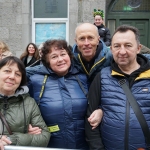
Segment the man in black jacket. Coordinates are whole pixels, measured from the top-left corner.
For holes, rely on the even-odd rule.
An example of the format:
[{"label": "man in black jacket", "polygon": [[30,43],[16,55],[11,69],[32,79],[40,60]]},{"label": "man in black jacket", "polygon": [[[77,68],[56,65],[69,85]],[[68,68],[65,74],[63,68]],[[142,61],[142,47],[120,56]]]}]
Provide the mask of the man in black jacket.
[{"label": "man in black jacket", "polygon": [[[149,119],[148,115],[150,110],[149,99],[148,95],[150,86],[150,64],[147,58],[140,54],[141,46],[139,42],[139,37],[138,30],[134,27],[126,25],[123,25],[117,28],[112,38],[111,49],[113,56],[114,60],[112,61],[111,66],[106,68],[102,69],[101,73],[97,74],[90,87],[88,97],[89,104],[88,108],[87,113],[86,132],[86,137],[89,144],[91,150],[100,150],[105,149],[109,150],[116,149],[137,149],[141,147],[146,148],[147,144],[141,128],[135,114],[133,109],[130,105],[126,96],[122,88],[119,83],[119,79],[124,79],[128,84],[132,92],[144,115],[146,121],[149,127],[150,127]],[[90,122],[90,116],[93,111],[98,108],[103,109],[104,113],[102,120],[101,127],[91,131],[88,121]]]}]

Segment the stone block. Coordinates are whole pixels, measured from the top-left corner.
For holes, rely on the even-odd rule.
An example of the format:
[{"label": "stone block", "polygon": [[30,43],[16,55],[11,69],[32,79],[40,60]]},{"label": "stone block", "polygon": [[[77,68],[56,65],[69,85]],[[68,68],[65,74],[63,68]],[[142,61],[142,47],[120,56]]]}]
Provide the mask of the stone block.
[{"label": "stone block", "polygon": [[22,24],[22,15],[20,14],[19,13],[16,17],[16,24],[20,24],[18,25]]},{"label": "stone block", "polygon": [[1,39],[9,39],[9,29],[5,27],[0,27],[0,33]]},{"label": "stone block", "polygon": [[10,28],[9,38],[10,36],[10,38],[21,39],[22,38],[21,31],[22,33],[21,28],[19,29],[20,28],[16,29],[11,30]]},{"label": "stone block", "polygon": [[16,18],[13,14],[9,15],[6,15],[6,14],[2,16],[2,26],[8,27],[13,26],[15,26],[16,22]]},{"label": "stone block", "polygon": [[9,41],[9,45],[10,49],[13,53],[15,56],[20,57],[20,52],[18,55],[18,51],[22,52],[21,53],[25,50],[23,49],[25,48],[21,47],[21,39],[15,38],[11,38]]},{"label": "stone block", "polygon": [[22,0],[22,13],[30,13],[30,6],[31,8],[30,4],[30,0]]},{"label": "stone block", "polygon": [[29,20],[29,14],[22,14],[22,23],[24,24],[28,24],[30,23],[28,22],[32,20]]},{"label": "stone block", "polygon": [[13,7],[12,5],[13,9],[12,7],[14,13],[17,14],[21,14],[22,12],[22,6],[20,2],[17,2],[13,3]]}]

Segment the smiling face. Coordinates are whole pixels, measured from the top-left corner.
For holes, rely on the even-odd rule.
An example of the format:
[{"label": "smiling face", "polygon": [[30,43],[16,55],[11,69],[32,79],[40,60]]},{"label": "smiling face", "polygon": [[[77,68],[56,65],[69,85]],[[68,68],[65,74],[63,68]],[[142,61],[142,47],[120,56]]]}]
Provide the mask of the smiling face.
[{"label": "smiling face", "polygon": [[138,64],[136,58],[137,58],[137,54],[140,52],[141,46],[136,40],[135,35],[131,30],[129,30],[125,32],[118,32],[113,36],[112,40],[111,47],[110,46],[113,56],[113,57],[115,61],[118,65],[122,71],[127,69],[130,68],[133,70],[137,67]]},{"label": "smiling face", "polygon": [[71,65],[71,61],[69,56],[66,50],[65,49],[61,49],[56,47],[52,47],[50,53],[48,54],[48,58],[50,63],[50,67],[57,75],[62,76],[66,75],[67,74],[69,69]]},{"label": "smiling face", "polygon": [[8,64],[7,64],[0,69],[0,93],[7,96],[12,95],[14,94],[16,90],[19,86],[21,82],[22,76],[21,72],[20,72],[16,63],[14,63],[10,65]]},{"label": "smiling face", "polygon": [[96,26],[101,26],[99,25],[103,24],[103,20],[101,16],[100,15],[96,15],[94,18],[94,22]]},{"label": "smiling face", "polygon": [[28,50],[29,56],[33,56],[35,52],[35,49],[33,45],[31,43],[28,47]]},{"label": "smiling face", "polygon": [[96,53],[97,46],[99,43],[100,36],[99,38],[97,27],[93,25],[88,23],[85,23],[83,24],[78,27],[77,26],[76,32],[76,36],[75,40],[77,44],[78,48],[78,49],[81,53],[82,57],[86,60],[89,61],[95,56],[95,51]]}]

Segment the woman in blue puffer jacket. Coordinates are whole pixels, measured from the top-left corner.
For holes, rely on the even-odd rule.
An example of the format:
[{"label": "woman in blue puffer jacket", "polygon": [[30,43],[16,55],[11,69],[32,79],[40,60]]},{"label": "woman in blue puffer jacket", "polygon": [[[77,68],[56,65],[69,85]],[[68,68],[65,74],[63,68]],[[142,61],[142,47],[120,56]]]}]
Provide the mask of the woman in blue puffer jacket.
[{"label": "woman in blue puffer jacket", "polygon": [[87,144],[85,140],[85,131],[84,122],[87,106],[87,100],[86,95],[88,91],[88,85],[86,75],[81,73],[76,69],[72,63],[71,65],[72,54],[67,45],[66,41],[62,40],[47,40],[44,44],[42,51],[43,55],[42,56],[43,67],[42,65],[39,70],[34,75],[30,77],[29,83],[29,87],[31,96],[35,99],[38,104],[41,111],[42,116],[46,123],[51,134],[51,139],[50,139],[48,147],[57,148],[81,149],[88,149]]}]

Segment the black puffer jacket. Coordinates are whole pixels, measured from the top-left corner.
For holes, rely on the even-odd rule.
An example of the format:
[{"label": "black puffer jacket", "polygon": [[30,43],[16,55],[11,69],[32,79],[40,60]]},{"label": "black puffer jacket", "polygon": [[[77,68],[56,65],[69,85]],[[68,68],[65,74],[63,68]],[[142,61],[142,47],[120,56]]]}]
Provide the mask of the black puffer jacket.
[{"label": "black puffer jacket", "polygon": [[[100,37],[101,41],[102,39],[106,45],[106,46],[110,46],[111,42],[111,39],[110,30],[107,28],[102,24],[99,26],[97,26]],[[94,25],[96,26],[95,23]]]},{"label": "black puffer jacket", "polygon": [[31,57],[33,58],[27,63],[27,60],[28,56],[25,56],[22,60],[26,68],[27,67],[31,65],[37,61],[35,57]]}]

